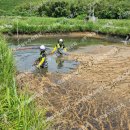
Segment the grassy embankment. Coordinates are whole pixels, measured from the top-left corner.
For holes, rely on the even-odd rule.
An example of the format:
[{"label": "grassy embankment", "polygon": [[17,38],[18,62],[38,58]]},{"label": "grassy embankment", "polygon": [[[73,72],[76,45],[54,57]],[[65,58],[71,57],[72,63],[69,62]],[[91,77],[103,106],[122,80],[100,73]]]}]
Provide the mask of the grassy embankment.
[{"label": "grassy embankment", "polygon": [[[40,33],[49,33],[68,32],[82,32],[86,31],[104,33],[104,34],[121,35],[128,35],[126,34],[130,33],[130,20],[110,20],[100,19],[96,22],[95,23],[88,21],[90,22],[85,22],[84,20],[76,19],[59,18],[35,17],[18,17],[20,18],[12,17],[4,17],[0,19],[0,31],[4,33],[10,33],[15,34],[17,31],[17,26],[20,34],[29,34],[42,32]],[[7,25],[11,25],[12,26],[7,26]]]},{"label": "grassy embankment", "polygon": [[6,43],[4,39],[0,37],[0,129],[3,130],[28,130],[33,129],[38,130],[43,129],[45,128],[47,124],[44,120],[45,120],[45,115],[44,117],[45,111],[46,110],[41,110],[36,107],[35,104],[29,96],[30,94],[22,92],[21,94],[17,93],[17,90],[15,82],[15,69],[14,67],[12,54]]}]

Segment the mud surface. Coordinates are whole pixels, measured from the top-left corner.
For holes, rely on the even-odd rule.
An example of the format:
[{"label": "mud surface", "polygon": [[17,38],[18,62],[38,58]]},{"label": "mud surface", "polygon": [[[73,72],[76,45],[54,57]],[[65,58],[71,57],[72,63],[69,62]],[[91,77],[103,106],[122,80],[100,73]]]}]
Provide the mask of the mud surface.
[{"label": "mud surface", "polygon": [[77,51],[71,53],[68,59],[72,59],[80,62],[80,66],[72,72],[67,74],[63,74],[49,73],[47,75],[43,76],[39,74],[35,75],[30,73],[22,73],[17,76],[18,83],[23,91],[26,84],[26,89],[36,95],[37,106],[46,107],[48,111],[46,116],[49,121],[54,121],[53,125],[48,130],[129,130],[130,128],[130,47],[122,46],[104,46],[98,45],[95,49],[91,49],[91,47],[81,48]]},{"label": "mud surface", "polygon": [[[45,37],[43,38],[48,37],[48,38],[53,37],[62,37],[60,36],[69,37],[67,36],[72,37],[85,37],[83,36],[92,37],[96,38],[94,37],[98,38],[102,38],[104,37],[93,32],[73,32],[71,33],[48,33],[40,34],[39,32],[38,37]],[[22,37],[26,38],[24,37],[29,38],[31,36],[35,35],[33,34],[31,35],[19,35],[19,38],[24,38]],[[17,39],[18,36],[16,35],[12,35],[14,36],[12,37]],[[7,34],[6,37],[9,37]]]}]

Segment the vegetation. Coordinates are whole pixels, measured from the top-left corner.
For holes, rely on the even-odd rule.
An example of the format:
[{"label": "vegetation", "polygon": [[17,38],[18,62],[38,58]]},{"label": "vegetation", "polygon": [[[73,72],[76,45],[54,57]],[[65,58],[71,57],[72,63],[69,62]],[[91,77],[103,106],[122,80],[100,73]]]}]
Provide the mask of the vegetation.
[{"label": "vegetation", "polygon": [[[10,2],[0,1],[0,6],[2,5],[0,12],[0,15],[10,15],[12,16],[10,17],[1,17],[0,22],[0,31],[2,32],[11,34],[12,33],[16,33],[18,28],[20,34],[25,33],[29,34],[32,33],[39,33],[39,32],[43,33],[54,32],[52,33],[61,32],[90,31],[108,34],[126,35],[130,33],[129,24],[129,20],[113,20],[116,19],[129,19],[130,17],[130,4],[129,0],[119,0],[115,1],[111,0],[105,0],[101,2],[101,0],[94,0],[96,1],[88,0],[71,0],[73,1],[67,0],[58,1],[60,0],[54,0],[49,2],[46,0],[39,0],[36,2],[32,1],[34,0],[29,0],[21,1],[23,0],[18,0],[15,2],[16,0],[10,0]],[[89,15],[93,16],[93,11],[95,14],[95,16],[99,18],[98,22],[94,23],[90,21],[85,23],[85,19],[87,21]],[[14,16],[15,15],[20,17],[18,18],[17,18],[11,17]],[[109,19],[110,20],[105,20],[105,19]],[[30,17],[27,16],[32,16]]]},{"label": "vegetation", "polygon": [[123,2],[122,0],[116,1],[112,1],[104,0],[106,1],[102,1],[100,4],[98,3],[95,8],[95,15],[99,17],[98,18],[113,19],[129,19],[130,17],[130,1],[124,0]]},{"label": "vegetation", "polygon": [[42,2],[42,0],[38,0],[35,2],[32,0],[0,0],[0,15],[14,15],[13,12],[14,8],[17,7],[25,5],[31,2],[33,4],[37,4]]},{"label": "vegetation", "polygon": [[68,32],[78,32],[90,31],[100,33],[109,34],[126,35],[130,33],[130,20],[112,20],[100,19],[96,22],[92,22],[90,21],[86,22],[77,18],[76,19],[60,18],[51,18],[43,17],[45,18],[37,17],[14,17],[5,17],[0,20],[0,24],[1,32],[6,33],[13,34],[17,33],[17,28],[19,32],[19,33],[23,34],[42,33],[49,33]]},{"label": "vegetation", "polygon": [[39,0],[36,2],[35,2],[32,0],[23,0],[25,1],[19,0],[8,0],[4,1],[0,1],[0,5],[1,9],[0,11],[0,15],[11,15],[30,16],[40,16],[59,17],[66,17],[73,18],[83,14],[85,14],[85,16],[92,14],[92,11],[95,10],[95,16],[104,19],[129,19],[130,17],[130,1],[128,0],[115,0],[117,1],[109,0],[105,0],[101,2],[101,0],[94,0],[96,1],[90,0],[79,0],[81,1],[75,0],[71,0],[73,1],[67,0],[61,0],[63,1],[56,0],[50,1],[52,2],[45,0]]},{"label": "vegetation", "polygon": [[[37,0],[35,3],[34,0],[0,0],[0,33],[7,33],[11,35],[18,33],[21,34],[30,34],[34,33],[38,34],[45,33],[50,33],[79,32],[83,32],[87,31],[106,34],[119,35],[126,36],[124,35],[130,34],[130,4],[129,0],[115,0],[117,1],[109,0],[75,0],[50,0],[50,2],[47,0]],[[8,47],[5,41],[0,34],[0,129],[3,130],[41,130],[46,129],[49,125],[45,120],[45,116],[46,110],[44,109],[40,110],[36,105],[33,97],[31,97],[31,94],[27,92],[20,92],[18,91],[15,79],[15,70],[13,58],[11,50]],[[99,18],[96,22],[91,21],[87,19],[89,15],[94,15]]]},{"label": "vegetation", "polygon": [[17,92],[15,81],[15,69],[14,67],[12,53],[8,47],[4,39],[0,37],[0,129],[3,130],[28,130],[33,129],[37,130],[44,129],[47,127],[47,123],[43,120],[45,120],[44,116],[45,112],[45,110],[40,111],[34,107],[36,106],[30,97],[29,94],[23,92],[19,94]]}]

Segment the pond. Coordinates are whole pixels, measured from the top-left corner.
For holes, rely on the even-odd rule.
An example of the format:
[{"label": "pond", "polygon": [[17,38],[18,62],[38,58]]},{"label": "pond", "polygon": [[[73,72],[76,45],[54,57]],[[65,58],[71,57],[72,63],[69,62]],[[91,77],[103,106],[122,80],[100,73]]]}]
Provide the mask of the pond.
[{"label": "pond", "polygon": [[[31,37],[29,38],[22,37],[22,38],[18,40],[14,38],[9,38],[8,42],[9,42],[11,48],[13,48],[17,49],[14,53],[15,60],[17,69],[19,72],[38,72],[38,71],[34,65],[33,67],[33,65],[35,61],[39,56],[40,52],[39,51],[39,46],[41,45],[45,45],[47,49],[47,53],[51,52],[54,46],[56,45],[59,38],[60,37],[49,37],[33,38],[33,36],[29,36]],[[60,38],[63,38],[64,40],[65,45],[69,48],[69,52],[71,52],[78,49],[81,46],[91,46],[91,48],[94,48],[96,44],[97,45],[106,45],[115,44],[119,43],[119,39],[114,38],[104,39],[89,38],[75,37],[65,37],[61,36]],[[47,71],[50,72],[67,73],[76,68],[79,64],[79,63],[73,60],[67,60],[67,56],[60,58],[55,55],[49,55],[48,57],[47,55],[48,67]],[[20,51],[19,48],[21,49]],[[25,48],[23,49],[20,48]],[[89,47],[88,50],[89,52]]]}]

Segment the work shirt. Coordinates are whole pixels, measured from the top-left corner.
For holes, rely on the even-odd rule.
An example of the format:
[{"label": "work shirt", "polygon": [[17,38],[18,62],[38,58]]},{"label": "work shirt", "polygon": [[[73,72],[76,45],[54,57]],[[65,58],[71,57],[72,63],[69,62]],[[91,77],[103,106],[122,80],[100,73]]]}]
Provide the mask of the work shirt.
[{"label": "work shirt", "polygon": [[44,68],[48,67],[47,61],[46,54],[45,52],[41,52],[40,56],[39,61],[38,67]]},{"label": "work shirt", "polygon": [[58,52],[56,53],[62,54],[64,49],[65,53],[67,50],[64,44],[60,44],[58,43],[54,48],[52,52],[53,53]]}]

